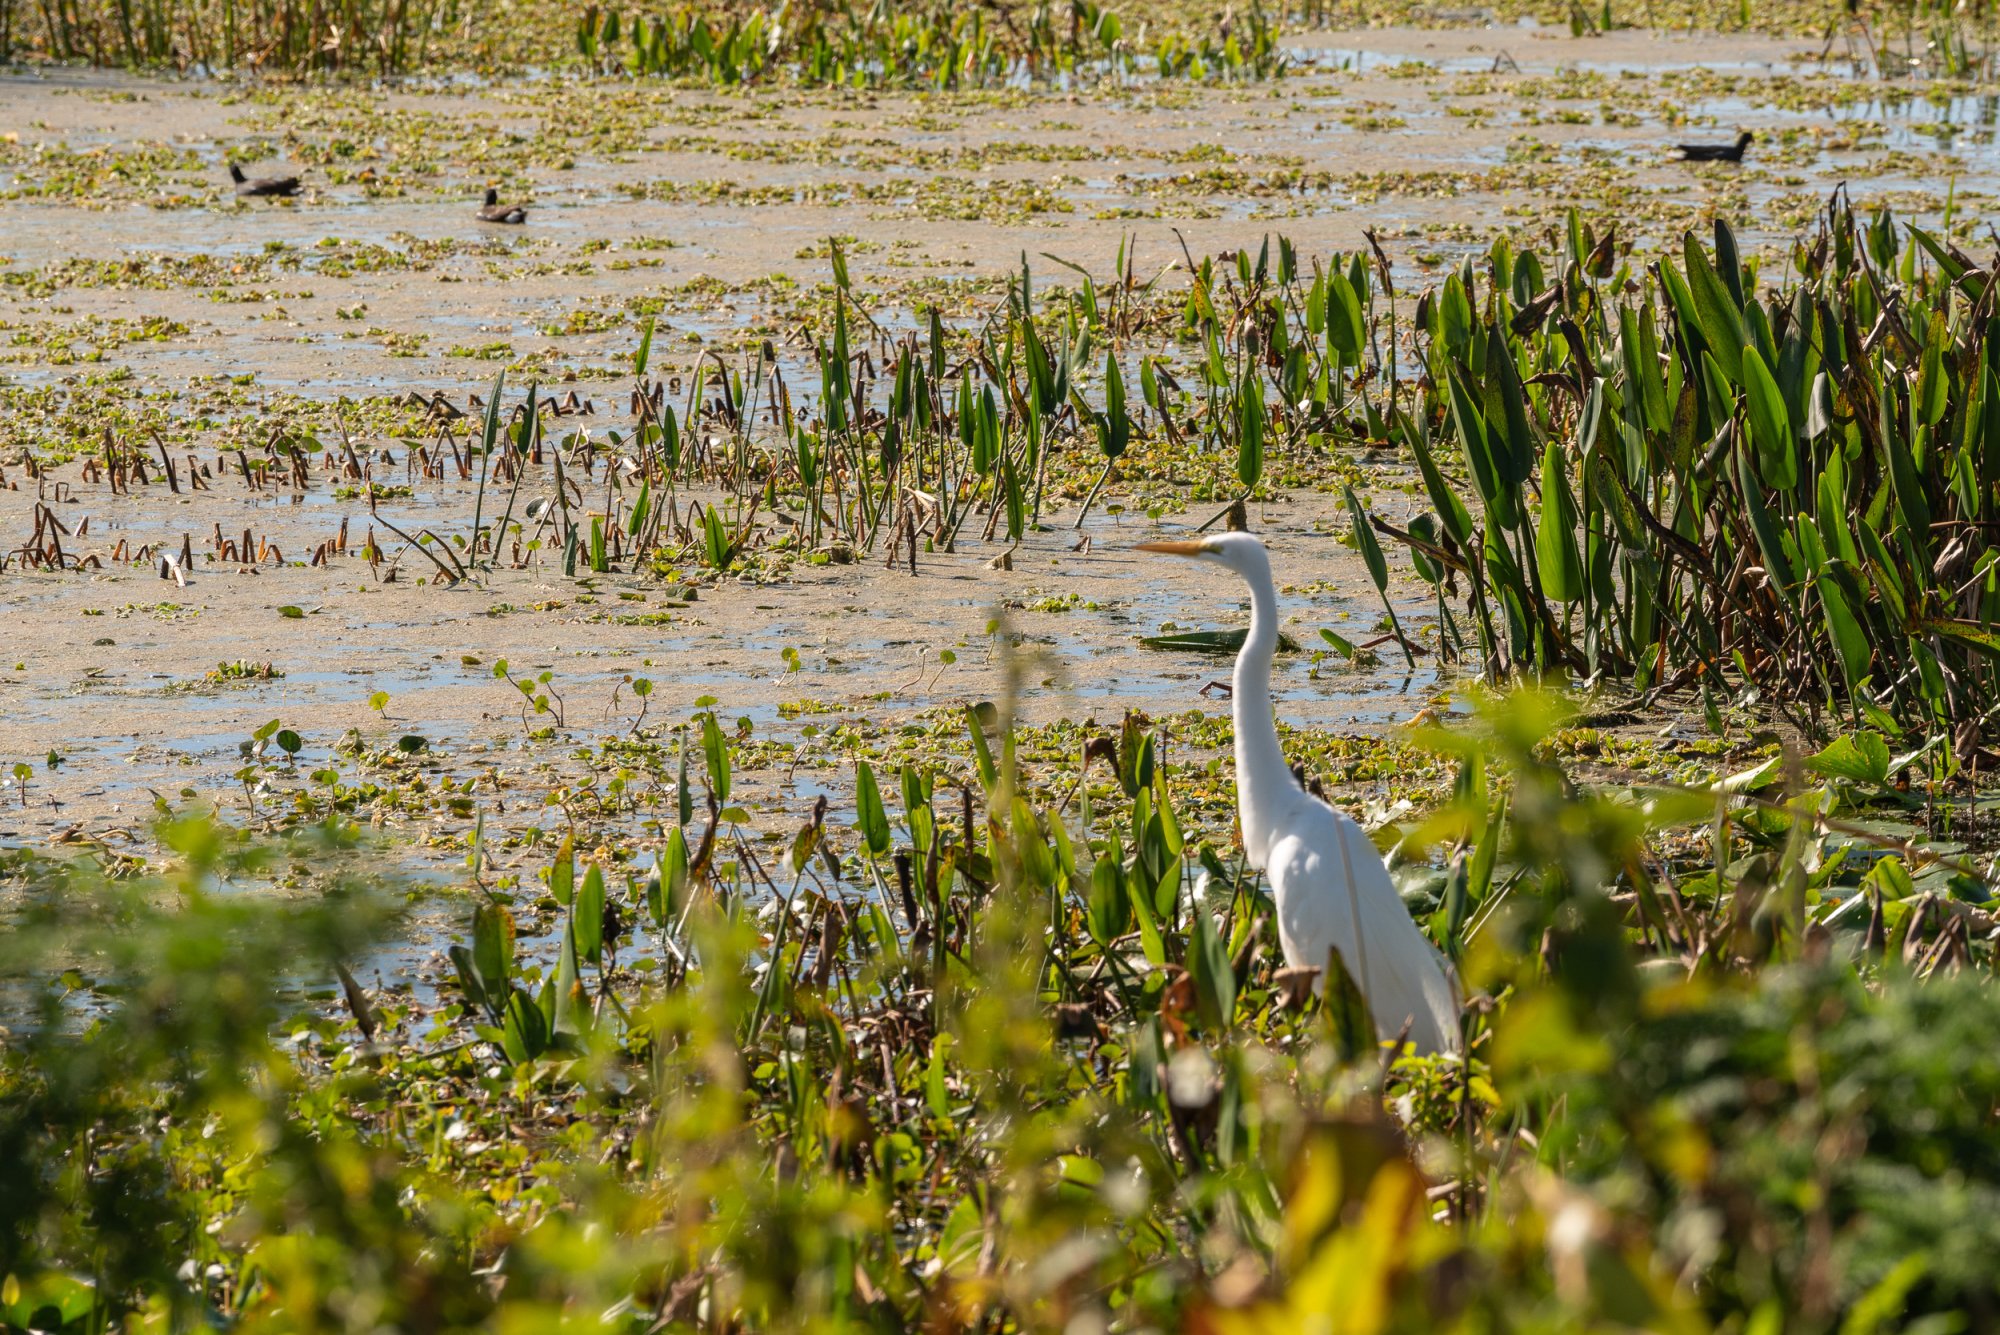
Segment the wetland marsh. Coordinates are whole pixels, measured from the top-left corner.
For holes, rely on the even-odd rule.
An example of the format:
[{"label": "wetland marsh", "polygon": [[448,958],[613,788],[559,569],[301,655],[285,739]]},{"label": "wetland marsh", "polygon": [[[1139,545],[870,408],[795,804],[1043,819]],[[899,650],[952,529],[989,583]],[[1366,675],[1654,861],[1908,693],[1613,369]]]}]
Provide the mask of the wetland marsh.
[{"label": "wetland marsh", "polygon": [[[0,288],[0,1327],[42,1330],[708,1329],[1973,1331],[2000,1311],[1987,1257],[2000,1240],[1993,768],[2000,664],[1999,146],[1991,34],[1962,14],[1775,6],[1767,16],[1185,8],[611,10],[344,6],[325,44],[298,44],[287,5],[26,8],[1,3]],[[1233,788],[1228,657],[1248,619],[1237,585],[1136,554],[1139,542],[1246,524],[1271,545],[1285,637],[1272,688],[1289,761],[1370,832],[1465,992],[1465,1052],[1426,1057],[1381,1044],[1336,954],[1323,1000],[1282,964],[1269,886],[1244,861]],[[1744,132],[1742,162],[1683,162],[1674,147]],[[301,180],[295,196],[242,198],[229,167]],[[526,222],[477,219],[489,188]]]}]

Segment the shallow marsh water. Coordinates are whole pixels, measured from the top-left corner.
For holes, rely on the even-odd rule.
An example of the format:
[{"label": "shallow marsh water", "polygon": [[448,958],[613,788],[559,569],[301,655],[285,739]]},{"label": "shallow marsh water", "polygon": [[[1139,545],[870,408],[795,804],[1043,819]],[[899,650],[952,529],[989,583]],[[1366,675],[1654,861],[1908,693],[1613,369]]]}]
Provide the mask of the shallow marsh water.
[{"label": "shallow marsh water", "polygon": [[[1645,248],[1724,212],[1750,247],[1784,238],[1836,184],[1920,218],[1977,217],[2000,185],[1992,98],[1976,88],[1875,79],[1798,42],[1624,32],[1580,40],[1544,28],[1308,34],[1293,39],[1301,70],[1269,86],[1112,88],[945,96],[709,90],[562,81],[296,92],[67,72],[0,73],[0,402],[1,540],[25,537],[45,496],[89,553],[253,529],[294,563],[253,573],[203,562],[186,588],[129,565],[76,574],[0,572],[0,758],[33,760],[32,777],[0,798],[0,848],[85,840],[142,852],[156,796],[238,810],[290,799],[351,731],[371,749],[423,735],[428,783],[513,772],[546,789],[608,767],[577,756],[627,731],[638,711],[627,679],[652,680],[648,723],[679,723],[705,697],[758,740],[805,744],[831,718],[886,729],[1001,692],[1006,647],[1026,655],[1026,721],[1224,709],[1213,688],[1228,662],[1167,656],[1137,644],[1155,630],[1241,624],[1241,596],[1220,579],[1130,553],[1157,525],[1207,517],[1183,480],[1136,481],[1082,528],[1092,545],[1075,551],[1074,498],[1057,503],[1004,571],[988,567],[1003,545],[973,541],[902,567],[801,564],[705,586],[692,604],[655,574],[565,578],[549,559],[447,590],[408,552],[392,584],[352,554],[316,569],[297,562],[347,521],[356,549],[371,520],[366,499],[321,477],[302,494],[246,491],[217,450],[256,436],[268,401],[336,409],[339,402],[483,390],[495,367],[593,400],[592,431],[614,422],[640,325],[658,318],[658,355],[683,374],[705,353],[787,341],[825,318],[829,236],[843,236],[860,292],[892,327],[935,301],[954,319],[975,318],[1025,256],[1043,284],[1075,281],[1049,254],[1103,273],[1128,237],[1141,274],[1284,232],[1304,255],[1360,247],[1372,227],[1411,292],[1502,232],[1536,237],[1572,205]],[[1253,516],[1275,545],[1290,634],[1310,646],[1322,625],[1362,639],[1381,614],[1337,498],[1303,485]],[[1387,653],[1369,668],[1301,652],[1280,669],[1279,715],[1294,726],[1377,737],[1464,685],[1428,662],[1412,673]],[[217,467],[209,491],[120,495],[81,479],[82,419],[145,409],[178,422]],[[470,808],[447,803],[374,817],[409,858],[448,869],[465,855]],[[378,502],[399,528],[464,531],[475,499],[455,477]],[[297,203],[238,205],[221,183],[225,159],[305,172]],[[491,667],[504,658],[518,674],[551,671],[567,723],[547,736]],[[244,781],[245,745],[272,718],[303,735],[295,770]],[[1667,144],[1727,137],[1741,126],[1763,136],[1744,166],[1680,166]],[[1372,506],[1393,519],[1413,506],[1414,478],[1400,466],[1361,462]],[[795,822],[803,781],[775,770],[748,776],[776,831]],[[481,227],[470,203],[489,180],[532,211],[524,229]],[[365,431],[356,438],[386,486],[402,482],[407,443]],[[1399,616],[1421,637],[1431,620],[1430,590],[1403,570],[1393,588]],[[460,908],[450,897],[389,963],[407,971]],[[205,682],[219,663],[269,663],[282,677]],[[554,814],[526,799],[505,821],[522,830]],[[524,866],[546,858],[534,839],[494,856]]]}]

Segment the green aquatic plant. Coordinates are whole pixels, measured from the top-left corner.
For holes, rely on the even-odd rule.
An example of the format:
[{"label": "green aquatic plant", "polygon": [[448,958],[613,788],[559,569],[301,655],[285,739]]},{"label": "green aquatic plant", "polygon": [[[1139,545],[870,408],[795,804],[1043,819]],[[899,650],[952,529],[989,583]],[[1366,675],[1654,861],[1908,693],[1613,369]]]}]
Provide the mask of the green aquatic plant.
[{"label": "green aquatic plant", "polygon": [[1256,3],[1246,15],[1212,26],[1175,13],[1148,49],[1146,27],[1128,39],[1126,18],[1089,0],[1037,4],[1023,17],[996,22],[986,11],[930,3],[860,6],[829,0],[791,0],[773,7],[718,9],[688,4],[650,13],[591,3],[575,20],[574,40],[577,56],[594,68],[657,76],[694,77],[723,87],[794,79],[800,84],[949,90],[1003,87],[1024,75],[1035,80],[1155,77],[1258,79],[1279,75],[1286,65],[1275,24]]},{"label": "green aquatic plant", "polygon": [[59,5],[36,7],[0,5],[0,60],[31,52],[49,59],[138,67],[202,67],[232,71],[251,68],[300,73],[328,71],[386,74],[407,72],[425,62],[433,29],[446,18],[447,6],[398,0],[341,0],[334,4],[305,4],[298,0],[73,0]]},{"label": "green aquatic plant", "polygon": [[[1445,569],[1469,578],[1477,646],[1489,669],[1624,677],[1647,689],[1748,685],[1772,699],[1883,726],[1958,728],[1985,715],[1981,701],[2000,666],[1985,528],[1995,502],[1985,485],[2000,356],[1982,311],[1988,275],[1951,243],[1882,212],[1864,218],[1836,195],[1816,232],[1794,243],[1797,283],[1764,289],[1724,223],[1716,223],[1712,251],[1696,240],[1637,275],[1573,220],[1557,276],[1531,254],[1496,245],[1482,271],[1468,262],[1425,301],[1429,387],[1397,432],[1421,471],[1432,509],[1420,533],[1368,521],[1424,559],[1431,582]],[[1443,441],[1453,441],[1471,487],[1471,509],[1445,478]]]},{"label": "green aquatic plant", "polygon": [[1275,1329],[1369,1298],[1372,1330],[1614,1325],[1626,1329],[1852,1329],[1892,1303],[1907,1321],[1982,1314],[1997,1300],[1984,1255],[2000,1176],[1986,1134],[2000,1073],[1978,1036],[1997,1019],[1981,866],[1946,901],[1882,872],[1897,762],[1859,735],[1790,770],[1801,785],[1580,787],[1557,760],[1576,732],[1560,705],[1517,696],[1461,729],[1422,736],[1460,768],[1451,797],[1412,826],[1384,831],[1412,910],[1457,962],[1472,997],[1465,1057],[1418,1059],[1376,1045],[1349,981],[1281,969],[1267,890],[1187,819],[1206,764],[1137,718],[1084,740],[1063,799],[1022,782],[1036,743],[992,709],[962,711],[963,768],[859,763],[843,815],[821,798],[776,840],[755,839],[738,808],[742,739],[706,708],[662,784],[644,859],[630,859],[586,825],[565,825],[496,877],[483,850],[501,827],[479,819],[470,837],[467,925],[431,998],[363,981],[402,889],[359,877],[358,829],[336,818],[261,837],[186,811],[162,817],[160,861],[114,882],[82,861],[7,853],[0,870],[22,893],[0,949],[0,1136],[13,1188],[0,1197],[0,1320],[47,1331],[336,1326],[361,1302],[379,1321],[451,1331],[585,1312],[607,1330],[901,1328],[948,1313],[954,1324]]}]

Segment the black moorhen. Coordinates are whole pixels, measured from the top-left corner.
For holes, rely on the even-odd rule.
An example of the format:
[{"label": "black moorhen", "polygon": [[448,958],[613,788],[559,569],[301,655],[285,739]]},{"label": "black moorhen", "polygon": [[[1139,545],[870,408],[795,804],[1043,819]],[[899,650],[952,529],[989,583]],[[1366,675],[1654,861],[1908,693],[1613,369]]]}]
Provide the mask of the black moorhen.
[{"label": "black moorhen", "polygon": [[228,170],[235,185],[235,194],[241,198],[264,197],[291,197],[301,188],[298,176],[247,178],[238,164],[231,163]]},{"label": "black moorhen", "polygon": [[525,208],[519,205],[501,205],[498,200],[497,189],[489,188],[485,191],[484,206],[477,213],[478,219],[483,222],[506,224],[521,224],[525,222],[527,214]]},{"label": "black moorhen", "polygon": [[1746,149],[1754,137],[1750,131],[1742,131],[1733,144],[1725,145],[1703,144],[1682,144],[1677,146],[1682,156],[1681,160],[1711,162],[1721,161],[1740,162]]}]

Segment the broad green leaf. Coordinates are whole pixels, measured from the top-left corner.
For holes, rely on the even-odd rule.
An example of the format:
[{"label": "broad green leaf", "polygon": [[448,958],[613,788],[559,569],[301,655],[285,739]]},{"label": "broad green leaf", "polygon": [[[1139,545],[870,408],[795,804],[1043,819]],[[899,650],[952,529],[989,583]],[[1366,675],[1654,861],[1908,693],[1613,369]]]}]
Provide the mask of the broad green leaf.
[{"label": "broad green leaf", "polygon": [[1724,777],[1712,784],[1712,790],[1719,794],[1732,794],[1753,792],[1777,782],[1783,777],[1784,762],[1782,757],[1774,756],[1746,769]]},{"label": "broad green leaf", "polygon": [[1947,636],[1989,655],[2000,658],[2000,631],[1971,622],[1953,618],[1929,617],[1920,620],[1917,625],[1922,632]]},{"label": "broad green leaf", "polygon": [[[505,367],[497,371],[486,402],[486,410],[482,426],[482,448],[484,453],[489,455],[498,441],[501,417],[501,399],[504,386]],[[533,412],[533,403],[531,398],[529,411]]]},{"label": "broad green leaf", "polygon": [[1367,340],[1361,301],[1352,283],[1335,267],[1327,276],[1328,300],[1326,314],[1328,339],[1347,366],[1359,366]]},{"label": "broad green leaf", "polygon": [[1841,662],[1844,677],[1851,692],[1858,690],[1859,686],[1870,674],[1872,651],[1866,635],[1837,584],[1829,577],[1821,576],[1816,586],[1822,600],[1829,631]]},{"label": "broad green leaf", "polygon": [[1805,764],[1818,773],[1864,783],[1886,784],[1890,775],[1890,753],[1886,740],[1871,730],[1839,737],[1818,753],[1806,759]]},{"label": "broad green leaf", "polygon": [[1700,245],[1690,232],[1684,239],[1684,256],[1688,284],[1699,321],[1699,331],[1716,363],[1733,384],[1741,384],[1743,339],[1740,308]]},{"label": "broad green leaf", "polygon": [[1146,894],[1128,894],[1128,900],[1137,922],[1140,934],[1142,950],[1147,960],[1156,967],[1166,964],[1167,956],[1154,909]]},{"label": "broad green leaf", "polygon": [[1108,947],[1129,928],[1132,916],[1131,898],[1127,894],[1121,869],[1113,858],[1100,857],[1093,866],[1086,924],[1093,938],[1102,946]]},{"label": "broad green leaf", "polygon": [[1205,909],[1197,907],[1192,916],[1192,928],[1188,954],[1188,967],[1193,979],[1198,1010],[1206,1027],[1220,1031],[1233,1023],[1236,984],[1225,941],[1216,930],[1212,917]]},{"label": "broad green leaf", "polygon": [[978,711],[975,707],[967,706],[965,712],[970,739],[972,743],[978,773],[984,788],[990,792],[998,783],[999,774]]},{"label": "broad green leaf", "polygon": [[526,993],[516,990],[508,999],[502,1028],[503,1038],[502,1046],[510,1061],[518,1065],[539,1058],[549,1048],[550,1036],[547,1021],[540,1008]]},{"label": "broad green leaf", "polygon": [[1461,445],[1480,497],[1500,527],[1511,529],[1515,521],[1516,511],[1513,495],[1502,487],[1489,438],[1489,429],[1466,382],[1464,372],[1456,365],[1450,365],[1448,372],[1453,417]]},{"label": "broad green leaf", "polygon": [[481,905],[474,910],[472,959],[489,994],[503,996],[511,980],[515,946],[513,915],[502,905]]},{"label": "broad green leaf", "polygon": [[1537,534],[1536,557],[1544,594],[1557,601],[1572,602],[1582,599],[1586,586],[1585,574],[1576,536],[1578,521],[1576,504],[1571,494],[1562,449],[1552,441],[1544,451],[1541,470],[1542,505]]},{"label": "broad green leaf", "polygon": [[596,863],[587,866],[582,887],[576,898],[574,916],[578,949],[583,962],[598,964],[602,959],[605,889],[601,869]]},{"label": "broad green leaf", "polygon": [[448,954],[453,964],[457,979],[469,1002],[473,1006],[485,1010],[488,1006],[488,993],[475,962],[472,952],[462,945],[449,946]]},{"label": "broad green leaf", "polygon": [[1177,863],[1182,854],[1185,844],[1173,807],[1167,781],[1166,765],[1157,762],[1153,769],[1152,783],[1155,802],[1155,812],[1165,853],[1169,861]]},{"label": "broad green leaf", "polygon": [[657,927],[663,932],[671,929],[682,906],[687,903],[687,889],[691,874],[690,855],[683,827],[676,826],[669,833],[666,846],[660,858],[655,892],[648,905]]},{"label": "broad green leaf", "polygon": [[1935,426],[1943,416],[1947,407],[1950,388],[1950,379],[1944,368],[1941,345],[1945,340],[1941,330],[1937,330],[1924,350],[1914,405],[1918,423],[1924,426]]},{"label": "broad green leaf", "polygon": [[1457,545],[1464,547],[1469,543],[1472,531],[1470,515],[1455,491],[1445,482],[1432,454],[1427,424],[1420,419],[1417,431],[1404,433],[1411,444],[1425,488],[1446,532]]},{"label": "broad green leaf", "polygon": [[1263,466],[1263,446],[1267,423],[1261,378],[1253,369],[1244,380],[1238,394],[1239,420],[1238,456],[1237,469],[1239,479],[1246,491],[1255,487],[1260,479]]},{"label": "broad green leaf", "polygon": [[926,1077],[926,1105],[933,1117],[941,1121],[950,1121],[952,1113],[946,1079],[948,1057],[956,1037],[948,1032],[937,1036],[933,1042]]},{"label": "broad green leaf", "polygon": [[1770,579],[1787,600],[1796,580],[1775,520],[1764,498],[1763,489],[1749,460],[1750,449],[1739,440],[1736,452],[1739,489],[1744,501],[1744,507]]},{"label": "broad green leaf", "polygon": [[558,949],[556,971],[553,983],[554,1009],[550,1027],[555,1034],[581,1035],[590,1029],[589,1002],[581,981],[580,952],[575,920],[566,923],[562,941]]},{"label": "broad green leaf", "polygon": [[575,851],[573,834],[566,834],[550,867],[549,884],[551,894],[558,904],[567,907],[573,899],[575,868],[574,861]]},{"label": "broad green leaf", "polygon": [[1734,302],[1741,310],[1750,300],[1744,285],[1742,267],[1736,242],[1733,233],[1725,219],[1718,216],[1712,221],[1715,246],[1715,267]]},{"label": "broad green leaf", "polygon": [[1503,332],[1496,327],[1488,330],[1485,346],[1485,388],[1489,446],[1500,486],[1510,492],[1515,491],[1534,474],[1538,443],[1528,417],[1524,389]]},{"label": "broad green leaf", "polygon": [[1905,224],[1909,234],[1929,255],[1951,281],[1956,283],[1969,271],[1965,265],[1953,256],[1931,234],[1913,224]]},{"label": "broad green leaf", "polygon": [[1105,366],[1103,428],[1100,434],[1100,448],[1107,458],[1118,458],[1124,453],[1130,438],[1130,420],[1127,413],[1125,389],[1115,353],[1107,353]]},{"label": "broad green leaf", "polygon": [[638,377],[644,377],[648,367],[655,326],[655,317],[648,316],[635,357],[634,375]]},{"label": "broad green leaf", "polygon": [[1386,593],[1388,578],[1386,559],[1367,516],[1352,487],[1347,485],[1343,490],[1358,549],[1363,557],[1371,579],[1378,591]]},{"label": "broad green leaf", "polygon": [[1754,347],[1744,346],[1740,358],[1741,378],[1745,388],[1753,437],[1755,441],[1759,475],[1765,484],[1780,490],[1791,491],[1797,484],[1797,455],[1785,400],[1763,358]]},{"label": "broad green leaf", "polygon": [[718,719],[714,711],[709,709],[703,716],[703,746],[711,786],[717,803],[723,805],[728,803],[732,785],[732,780],[728,747]]},{"label": "broad green leaf", "polygon": [[865,845],[871,855],[881,857],[889,852],[891,844],[890,825],[872,766],[865,759],[857,762],[857,804],[858,826],[863,836]]}]

